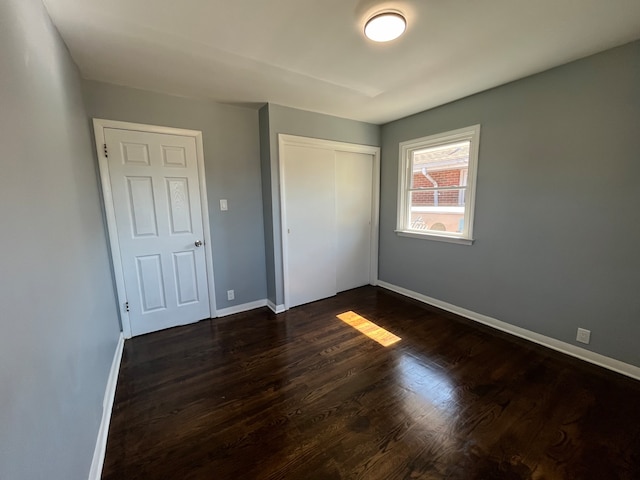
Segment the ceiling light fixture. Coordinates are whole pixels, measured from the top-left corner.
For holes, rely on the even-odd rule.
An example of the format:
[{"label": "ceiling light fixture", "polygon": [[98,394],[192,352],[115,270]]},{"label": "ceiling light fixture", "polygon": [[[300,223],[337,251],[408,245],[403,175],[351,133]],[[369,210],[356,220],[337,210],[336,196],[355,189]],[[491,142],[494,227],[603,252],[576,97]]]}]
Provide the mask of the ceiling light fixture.
[{"label": "ceiling light fixture", "polygon": [[395,39],[401,36],[406,31],[406,19],[399,11],[384,11],[376,14],[367,21],[364,30],[366,37],[377,42],[387,42]]}]

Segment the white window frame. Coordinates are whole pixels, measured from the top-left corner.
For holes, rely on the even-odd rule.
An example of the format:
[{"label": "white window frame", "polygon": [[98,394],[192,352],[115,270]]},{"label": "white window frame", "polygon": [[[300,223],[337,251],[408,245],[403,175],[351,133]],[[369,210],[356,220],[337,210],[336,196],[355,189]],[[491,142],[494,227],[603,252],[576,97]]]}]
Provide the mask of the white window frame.
[{"label": "white window frame", "polygon": [[[471,245],[473,241],[473,225],[475,205],[476,180],[477,176],[480,130],[480,124],[455,130],[401,142],[399,146],[399,173],[397,223],[396,234],[403,236]],[[467,185],[465,193],[464,218],[464,228],[462,232],[448,232],[417,230],[410,228],[410,192],[412,177],[412,157],[415,151],[459,142],[468,140],[470,143]]]}]

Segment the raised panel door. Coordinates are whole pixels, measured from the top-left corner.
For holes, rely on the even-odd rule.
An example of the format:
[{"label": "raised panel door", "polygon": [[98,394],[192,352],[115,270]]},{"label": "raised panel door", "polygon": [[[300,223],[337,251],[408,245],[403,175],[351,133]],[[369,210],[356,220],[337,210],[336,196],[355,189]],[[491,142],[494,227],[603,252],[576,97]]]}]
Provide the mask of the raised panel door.
[{"label": "raised panel door", "polygon": [[104,129],[108,152],[109,171],[126,294],[129,303],[132,334],[137,335],[197,321],[210,316],[208,288],[204,249],[195,245],[204,239],[195,139],[191,137],[108,128]]}]

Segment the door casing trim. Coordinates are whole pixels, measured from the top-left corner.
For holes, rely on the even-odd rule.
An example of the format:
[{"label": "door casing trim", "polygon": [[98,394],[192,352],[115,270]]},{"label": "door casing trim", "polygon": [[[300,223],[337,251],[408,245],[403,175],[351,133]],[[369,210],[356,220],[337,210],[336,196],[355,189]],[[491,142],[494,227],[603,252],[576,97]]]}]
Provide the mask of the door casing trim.
[{"label": "door casing trim", "polygon": [[129,314],[125,307],[126,297],[124,277],[121,260],[121,255],[117,232],[113,199],[107,158],[103,146],[105,142],[105,128],[183,136],[195,138],[196,149],[203,228],[205,257],[209,296],[209,307],[211,319],[217,317],[213,263],[211,234],[207,196],[203,143],[201,131],[183,129],[94,118],[93,123],[103,200],[104,204],[109,241],[111,249],[111,261],[114,274],[118,307],[122,323],[124,339],[132,338],[132,332]]}]

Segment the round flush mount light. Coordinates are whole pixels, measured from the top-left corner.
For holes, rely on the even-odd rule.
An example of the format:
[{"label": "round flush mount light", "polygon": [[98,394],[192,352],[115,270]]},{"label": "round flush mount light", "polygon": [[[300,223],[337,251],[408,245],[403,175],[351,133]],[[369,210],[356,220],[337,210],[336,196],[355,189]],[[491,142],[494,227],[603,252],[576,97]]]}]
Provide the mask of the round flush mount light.
[{"label": "round flush mount light", "polygon": [[387,42],[395,39],[401,36],[406,31],[406,20],[400,12],[394,11],[384,11],[376,14],[368,20],[365,26],[364,32],[367,38],[377,42]]}]

